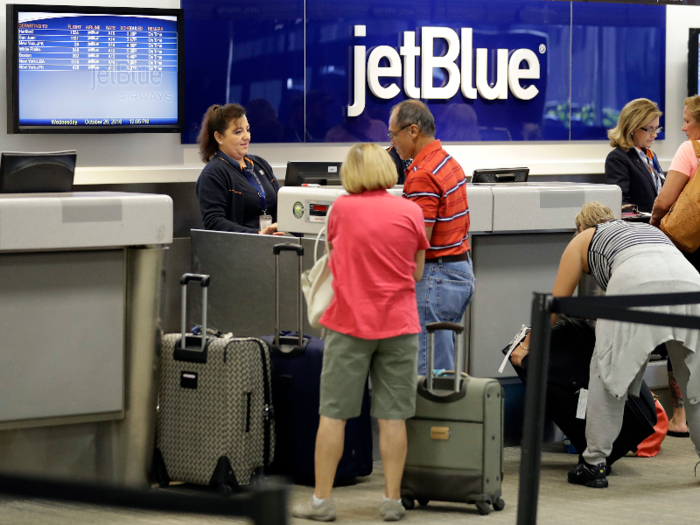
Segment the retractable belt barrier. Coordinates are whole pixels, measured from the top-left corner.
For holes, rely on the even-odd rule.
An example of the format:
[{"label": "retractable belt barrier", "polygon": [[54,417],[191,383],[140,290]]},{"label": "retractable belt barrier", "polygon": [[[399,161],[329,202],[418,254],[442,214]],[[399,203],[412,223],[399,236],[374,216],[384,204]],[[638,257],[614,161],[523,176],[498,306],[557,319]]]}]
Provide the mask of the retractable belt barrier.
[{"label": "retractable belt barrier", "polygon": [[517,525],[536,525],[537,515],[542,445],[544,432],[545,404],[551,333],[551,314],[557,313],[586,318],[605,319],[624,322],[694,329],[700,330],[700,317],[650,312],[638,308],[700,303],[700,292],[682,293],[571,298],[555,298],[548,294],[535,293],[532,305],[531,334],[525,402],[517,521]]},{"label": "retractable belt barrier", "polygon": [[250,518],[257,525],[287,525],[287,488],[280,482],[273,480],[253,485],[244,491],[227,498],[214,494],[208,495],[197,495],[185,494],[176,490],[139,490],[106,485],[58,481],[27,477],[0,475],[0,494],[24,496],[40,499],[62,500],[88,504],[161,511],[209,515],[238,516]]}]

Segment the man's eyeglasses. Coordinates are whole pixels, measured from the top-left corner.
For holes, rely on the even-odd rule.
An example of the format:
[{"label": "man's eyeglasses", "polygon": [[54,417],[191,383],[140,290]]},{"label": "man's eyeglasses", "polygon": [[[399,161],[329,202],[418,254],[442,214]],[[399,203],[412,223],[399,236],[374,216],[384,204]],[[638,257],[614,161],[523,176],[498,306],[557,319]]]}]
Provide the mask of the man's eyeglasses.
[{"label": "man's eyeglasses", "polygon": [[641,127],[639,128],[647,133],[653,133],[658,134],[662,132],[664,127],[660,126],[659,126],[655,128],[650,127],[646,128],[645,127]]},{"label": "man's eyeglasses", "polygon": [[411,124],[408,124],[394,132],[389,131],[387,135],[390,140],[390,141],[395,139],[396,136],[402,131],[407,128],[411,126]]}]

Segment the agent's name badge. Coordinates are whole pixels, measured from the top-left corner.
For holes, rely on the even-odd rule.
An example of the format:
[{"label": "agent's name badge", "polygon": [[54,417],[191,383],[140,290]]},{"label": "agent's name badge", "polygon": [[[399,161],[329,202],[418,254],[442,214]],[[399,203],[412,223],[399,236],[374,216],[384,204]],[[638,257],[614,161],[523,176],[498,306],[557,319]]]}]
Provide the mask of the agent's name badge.
[{"label": "agent's name badge", "polygon": [[260,225],[260,231],[262,231],[273,224],[273,219],[271,215],[264,214],[259,217]]}]

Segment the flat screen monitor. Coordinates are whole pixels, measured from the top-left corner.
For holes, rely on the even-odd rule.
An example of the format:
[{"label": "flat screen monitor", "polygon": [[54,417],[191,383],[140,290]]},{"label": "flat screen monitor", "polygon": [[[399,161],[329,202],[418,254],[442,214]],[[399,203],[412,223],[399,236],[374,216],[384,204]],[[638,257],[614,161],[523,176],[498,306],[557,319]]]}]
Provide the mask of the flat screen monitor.
[{"label": "flat screen monitor", "polygon": [[518,168],[477,169],[473,171],[472,183],[492,183],[515,182],[527,182],[530,168],[520,167]]},{"label": "flat screen monitor", "polygon": [[178,9],[109,8],[104,7],[7,4],[6,52],[8,133],[98,133],[181,132],[184,119],[183,29],[184,23],[183,11]]},{"label": "flat screen monitor", "polygon": [[28,152],[3,152],[0,156],[0,193],[33,193],[56,192],[71,192],[73,184],[76,161],[76,151],[61,151],[40,153]]},{"label": "flat screen monitor", "polygon": [[700,45],[699,37],[700,33],[700,28],[689,28],[688,69],[688,73],[687,77],[688,81],[688,96],[693,96],[698,94],[700,71],[699,65]]},{"label": "flat screen monitor", "polygon": [[304,184],[333,185],[341,185],[340,174],[340,168],[343,162],[305,162],[289,161],[286,170],[284,184],[286,186],[300,186]]}]

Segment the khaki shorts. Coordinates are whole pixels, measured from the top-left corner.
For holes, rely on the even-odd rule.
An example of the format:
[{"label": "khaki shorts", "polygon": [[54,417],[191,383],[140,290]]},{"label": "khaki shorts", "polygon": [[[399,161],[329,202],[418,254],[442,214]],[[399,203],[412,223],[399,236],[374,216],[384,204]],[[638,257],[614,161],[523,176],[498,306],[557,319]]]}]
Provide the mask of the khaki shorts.
[{"label": "khaki shorts", "polygon": [[367,340],[327,330],[326,343],[324,351],[320,393],[320,414],[333,419],[348,419],[360,415],[365,382],[369,371],[372,388],[372,416],[382,419],[406,419],[415,416],[416,394],[416,363],[418,347],[418,334],[411,334],[376,340]]}]

